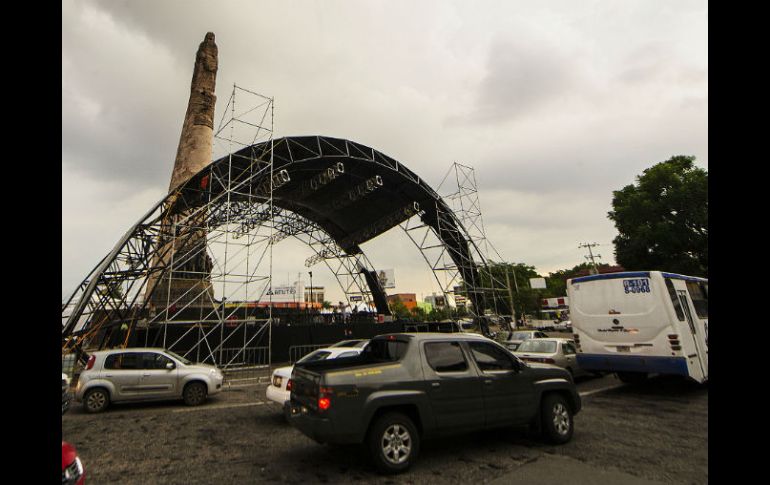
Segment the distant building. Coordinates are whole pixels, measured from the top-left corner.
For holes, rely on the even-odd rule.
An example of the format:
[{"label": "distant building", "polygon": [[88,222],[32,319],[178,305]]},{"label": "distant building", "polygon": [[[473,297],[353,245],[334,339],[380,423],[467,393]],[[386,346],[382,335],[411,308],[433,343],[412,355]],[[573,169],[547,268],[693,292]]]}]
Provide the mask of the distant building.
[{"label": "distant building", "polygon": [[437,309],[447,308],[447,303],[445,295],[436,295],[434,292],[433,294],[424,298],[424,302],[429,303],[433,307]]},{"label": "distant building", "polygon": [[389,304],[393,304],[397,298],[403,303],[408,310],[411,310],[417,307],[417,301],[416,294],[412,293],[399,293],[397,294],[388,295],[387,299]]},{"label": "distant building", "polygon": [[309,304],[313,308],[321,308],[323,304],[325,295],[325,287],[321,286],[312,286],[312,301],[311,298],[311,287],[304,287],[304,301]]}]

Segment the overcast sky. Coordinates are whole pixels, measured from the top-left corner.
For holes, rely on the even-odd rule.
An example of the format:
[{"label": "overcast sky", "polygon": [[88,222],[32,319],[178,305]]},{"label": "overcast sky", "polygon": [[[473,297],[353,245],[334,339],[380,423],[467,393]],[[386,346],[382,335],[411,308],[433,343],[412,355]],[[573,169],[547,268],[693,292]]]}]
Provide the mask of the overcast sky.
[{"label": "overcast sky", "polygon": [[[617,232],[607,216],[613,192],[632,182],[646,168],[677,154],[696,155],[698,165],[708,169],[708,65],[706,1],[382,1],[88,1],[64,0],[62,4],[62,297],[67,296],[115,243],[167,190],[187,102],[196,49],[208,30],[215,33],[219,54],[217,121],[222,115],[234,83],[275,98],[275,135],[280,136],[319,134],[349,139],[372,147],[404,163],[435,188],[455,161],[475,167],[487,236],[504,259],[534,265],[542,275],[585,262],[581,242],[599,242],[603,262],[614,263],[612,241]],[[426,295],[438,290],[418,252],[400,233],[393,231],[362,247],[379,269],[394,268],[398,291]],[[276,265],[276,280],[295,279],[311,250],[287,242]],[[328,300],[340,299],[332,277],[317,266],[313,283],[327,286]]]}]

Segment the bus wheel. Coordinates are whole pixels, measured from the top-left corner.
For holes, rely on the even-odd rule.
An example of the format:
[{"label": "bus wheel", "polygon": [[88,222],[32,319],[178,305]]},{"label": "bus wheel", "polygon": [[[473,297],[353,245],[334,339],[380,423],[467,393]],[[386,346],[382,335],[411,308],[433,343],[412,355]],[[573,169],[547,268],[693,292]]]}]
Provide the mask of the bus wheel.
[{"label": "bus wheel", "polygon": [[630,384],[635,384],[643,382],[647,379],[647,373],[641,372],[616,372],[617,376],[622,382]]}]

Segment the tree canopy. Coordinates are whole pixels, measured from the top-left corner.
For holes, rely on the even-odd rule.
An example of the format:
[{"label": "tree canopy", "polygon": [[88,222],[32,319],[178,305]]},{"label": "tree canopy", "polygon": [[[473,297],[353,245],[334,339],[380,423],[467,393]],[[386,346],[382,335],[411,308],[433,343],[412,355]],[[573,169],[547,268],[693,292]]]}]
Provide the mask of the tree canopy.
[{"label": "tree canopy", "polygon": [[662,270],[691,275],[708,276],[708,174],[706,170],[694,166],[695,157],[679,155],[650,167],[637,177],[637,183],[613,192],[612,210],[607,215],[614,222],[619,234],[614,240],[616,262],[629,270]]}]

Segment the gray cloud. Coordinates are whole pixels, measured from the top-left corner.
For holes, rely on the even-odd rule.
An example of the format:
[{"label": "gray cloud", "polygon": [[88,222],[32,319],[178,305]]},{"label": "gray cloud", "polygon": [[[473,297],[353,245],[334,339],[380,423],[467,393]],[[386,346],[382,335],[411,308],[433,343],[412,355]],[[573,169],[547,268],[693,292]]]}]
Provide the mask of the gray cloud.
[{"label": "gray cloud", "polygon": [[539,109],[545,109],[576,88],[579,80],[577,63],[560,52],[536,39],[498,39],[490,46],[485,76],[477,88],[477,98],[475,111],[469,116],[469,121],[486,123],[503,122],[526,117]]}]

